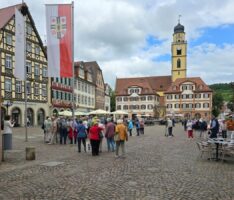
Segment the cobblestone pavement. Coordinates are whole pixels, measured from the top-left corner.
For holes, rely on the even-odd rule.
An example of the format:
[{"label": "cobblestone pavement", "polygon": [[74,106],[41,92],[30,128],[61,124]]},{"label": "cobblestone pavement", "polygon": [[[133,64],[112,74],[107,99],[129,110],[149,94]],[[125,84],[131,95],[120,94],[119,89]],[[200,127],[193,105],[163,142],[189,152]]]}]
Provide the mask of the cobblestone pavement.
[{"label": "cobblestone pavement", "polygon": [[[188,139],[183,131],[181,126],[177,125],[175,129],[175,137],[169,138],[164,136],[164,126],[151,126],[145,128],[145,135],[138,137],[130,137],[126,145],[127,151],[126,158],[115,158],[113,153],[106,152],[106,146],[104,146],[104,152],[98,157],[93,157],[88,153],[82,153],[78,154],[76,146],[72,145],[47,145],[42,142],[43,138],[42,131],[38,128],[29,128],[29,142],[24,143],[24,129],[19,128],[14,130],[14,151],[6,153],[6,161],[0,165],[0,200],[23,199],[93,199],[101,200],[104,199],[112,199],[129,200],[133,199],[152,200],[162,199],[185,200],[217,200],[221,199],[228,200],[234,199],[234,162],[217,162],[199,158],[195,142],[195,139]],[[24,150],[26,146],[36,146],[36,161],[25,161],[25,154]],[[59,162],[54,166],[48,166],[56,163],[47,163],[53,161]]]}]

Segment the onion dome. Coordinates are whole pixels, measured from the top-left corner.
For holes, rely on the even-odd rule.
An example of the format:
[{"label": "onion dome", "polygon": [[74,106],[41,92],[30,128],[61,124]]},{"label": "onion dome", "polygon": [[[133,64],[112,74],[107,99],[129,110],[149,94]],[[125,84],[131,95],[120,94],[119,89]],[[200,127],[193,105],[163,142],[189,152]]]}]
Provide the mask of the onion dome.
[{"label": "onion dome", "polygon": [[174,33],[184,33],[184,26],[179,23],[174,27]]}]

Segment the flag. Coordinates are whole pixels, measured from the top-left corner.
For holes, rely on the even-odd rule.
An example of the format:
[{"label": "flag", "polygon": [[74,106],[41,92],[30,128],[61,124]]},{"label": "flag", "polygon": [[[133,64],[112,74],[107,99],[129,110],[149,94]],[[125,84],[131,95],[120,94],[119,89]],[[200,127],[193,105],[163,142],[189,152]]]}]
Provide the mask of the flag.
[{"label": "flag", "polygon": [[47,49],[48,71],[48,77],[73,77],[72,62],[72,8],[72,4],[60,4],[56,5],[46,5],[46,17],[47,39]]},{"label": "flag", "polygon": [[25,80],[25,26],[24,19],[23,15],[19,12],[19,10],[15,8],[15,65],[14,76],[17,78],[21,80]]}]

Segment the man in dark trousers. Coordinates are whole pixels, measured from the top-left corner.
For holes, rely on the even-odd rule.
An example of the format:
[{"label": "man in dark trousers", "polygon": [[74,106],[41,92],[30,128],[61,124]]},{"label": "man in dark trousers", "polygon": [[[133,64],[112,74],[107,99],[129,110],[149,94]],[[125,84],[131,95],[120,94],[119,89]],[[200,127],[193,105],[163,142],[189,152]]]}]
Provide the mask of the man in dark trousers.
[{"label": "man in dark trousers", "polygon": [[212,118],[210,126],[211,133],[210,138],[217,138],[217,134],[219,130],[219,125],[218,121],[214,115],[212,115]]}]

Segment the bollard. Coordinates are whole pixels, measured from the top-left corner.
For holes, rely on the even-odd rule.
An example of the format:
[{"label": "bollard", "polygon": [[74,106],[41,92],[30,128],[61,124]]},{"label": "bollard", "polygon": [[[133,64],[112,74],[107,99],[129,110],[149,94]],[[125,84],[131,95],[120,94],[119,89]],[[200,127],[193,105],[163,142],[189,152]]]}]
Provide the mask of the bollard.
[{"label": "bollard", "polygon": [[35,147],[26,147],[26,160],[35,160]]}]

